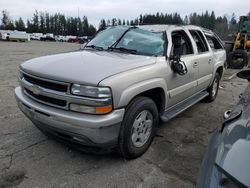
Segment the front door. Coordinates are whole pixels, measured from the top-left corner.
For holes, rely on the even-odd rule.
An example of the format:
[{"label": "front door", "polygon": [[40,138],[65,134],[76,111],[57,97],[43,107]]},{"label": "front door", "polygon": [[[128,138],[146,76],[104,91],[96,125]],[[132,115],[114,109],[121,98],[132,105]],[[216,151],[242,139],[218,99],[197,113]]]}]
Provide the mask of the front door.
[{"label": "front door", "polygon": [[[171,34],[171,39],[169,39],[169,45],[171,45],[171,51],[169,55],[169,57],[174,56],[180,56],[181,60],[181,61],[185,62],[185,64],[187,67],[188,72],[184,75],[180,75],[176,73],[172,70],[167,76],[168,96],[168,104],[167,106],[168,108],[183,101],[194,95],[197,91],[198,66],[196,60],[195,62],[195,58],[193,46],[189,37],[186,32],[187,31],[181,30],[176,30],[178,31],[173,31]],[[169,63],[171,67],[171,60],[169,60]]]}]

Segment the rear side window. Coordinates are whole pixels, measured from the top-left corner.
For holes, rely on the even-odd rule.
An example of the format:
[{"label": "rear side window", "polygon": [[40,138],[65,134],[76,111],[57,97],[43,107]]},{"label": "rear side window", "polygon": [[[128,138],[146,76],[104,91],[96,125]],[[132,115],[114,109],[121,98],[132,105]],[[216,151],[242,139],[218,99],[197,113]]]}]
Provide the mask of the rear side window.
[{"label": "rear side window", "polygon": [[206,42],[206,40],[201,32],[197,30],[190,30],[190,32],[195,42],[197,47],[198,53],[201,53],[209,51],[208,46]]},{"label": "rear side window", "polygon": [[213,50],[223,49],[224,48],[218,39],[214,36],[206,35],[206,37],[210,46],[212,49]]}]

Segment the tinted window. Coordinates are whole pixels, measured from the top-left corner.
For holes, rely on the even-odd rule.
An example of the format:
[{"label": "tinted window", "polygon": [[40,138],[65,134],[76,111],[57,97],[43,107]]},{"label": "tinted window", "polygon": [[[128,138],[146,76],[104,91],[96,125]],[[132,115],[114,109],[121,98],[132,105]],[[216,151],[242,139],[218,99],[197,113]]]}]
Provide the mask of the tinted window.
[{"label": "tinted window", "polygon": [[196,30],[190,30],[190,32],[195,42],[197,47],[198,53],[200,53],[209,51],[206,41],[206,40],[201,32]]},{"label": "tinted window", "polygon": [[172,34],[172,44],[171,55],[184,55],[193,54],[193,48],[190,39],[186,33],[185,31],[181,30],[179,31],[174,31]]},{"label": "tinted window", "polygon": [[213,50],[222,49],[224,48],[220,42],[216,37],[208,35],[206,35],[206,37],[210,46]]}]

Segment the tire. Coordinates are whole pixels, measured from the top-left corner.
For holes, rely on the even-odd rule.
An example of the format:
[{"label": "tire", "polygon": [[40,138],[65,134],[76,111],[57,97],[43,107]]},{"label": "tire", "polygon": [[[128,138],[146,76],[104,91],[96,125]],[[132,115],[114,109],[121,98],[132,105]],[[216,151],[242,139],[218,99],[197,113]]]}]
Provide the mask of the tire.
[{"label": "tire", "polygon": [[[241,69],[246,65],[247,65],[249,61],[249,57],[246,51],[244,50],[238,49],[234,51],[229,53],[228,56],[227,60],[228,64],[229,67],[235,69]],[[235,61],[234,63],[235,58],[242,58],[242,61],[236,63]]]},{"label": "tire", "polygon": [[224,63],[224,67],[226,70],[229,66],[228,65],[228,60],[230,52],[233,50],[233,46],[234,46],[233,42],[231,43],[227,43],[225,44],[226,56],[226,62]]},{"label": "tire", "polygon": [[220,80],[221,79],[219,74],[218,71],[215,75],[212,85],[208,88],[208,92],[209,94],[205,99],[205,101],[209,102],[213,102],[216,98],[218,93]]},{"label": "tire", "polygon": [[229,54],[233,49],[234,43],[233,42],[231,43],[226,43],[225,46],[226,53]]},{"label": "tire", "polygon": [[[157,106],[150,98],[146,97],[137,97],[128,105],[121,127],[119,137],[119,150],[122,156],[127,159],[131,159],[136,158],[140,156],[145,153],[151,144],[153,140],[155,134],[156,128],[159,122],[159,118]],[[149,125],[151,120],[151,126]]]}]

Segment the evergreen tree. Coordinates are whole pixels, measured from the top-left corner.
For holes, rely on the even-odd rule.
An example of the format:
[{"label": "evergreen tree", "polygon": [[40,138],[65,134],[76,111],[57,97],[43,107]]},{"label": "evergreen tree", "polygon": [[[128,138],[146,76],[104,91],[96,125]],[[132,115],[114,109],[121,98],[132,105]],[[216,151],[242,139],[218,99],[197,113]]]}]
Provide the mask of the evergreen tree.
[{"label": "evergreen tree", "polygon": [[40,12],[40,23],[39,30],[41,33],[45,33],[45,16],[43,12]]},{"label": "evergreen tree", "polygon": [[88,33],[89,27],[88,20],[86,16],[84,16],[83,19],[83,33],[84,37],[86,35],[88,35],[89,31]]},{"label": "evergreen tree", "polygon": [[39,32],[39,18],[37,10],[36,10],[34,14],[33,13],[32,26],[32,32]]},{"label": "evergreen tree", "polygon": [[21,17],[19,19],[15,21],[15,29],[19,31],[25,31],[26,27],[25,29],[25,25]]},{"label": "evergreen tree", "polygon": [[1,18],[2,24],[0,26],[1,29],[9,30],[13,30],[14,29],[14,25],[9,15],[9,12],[6,10],[2,10],[2,20]]},{"label": "evergreen tree", "polygon": [[117,24],[120,25],[122,25],[122,23],[120,19],[119,18]]},{"label": "evergreen tree", "polygon": [[106,27],[106,23],[105,19],[102,19],[100,22],[99,26],[99,30],[102,29],[104,29]]},{"label": "evergreen tree", "polygon": [[115,18],[113,18],[111,22],[113,22],[111,24],[113,25],[111,26],[116,26],[117,24],[117,19]]}]

